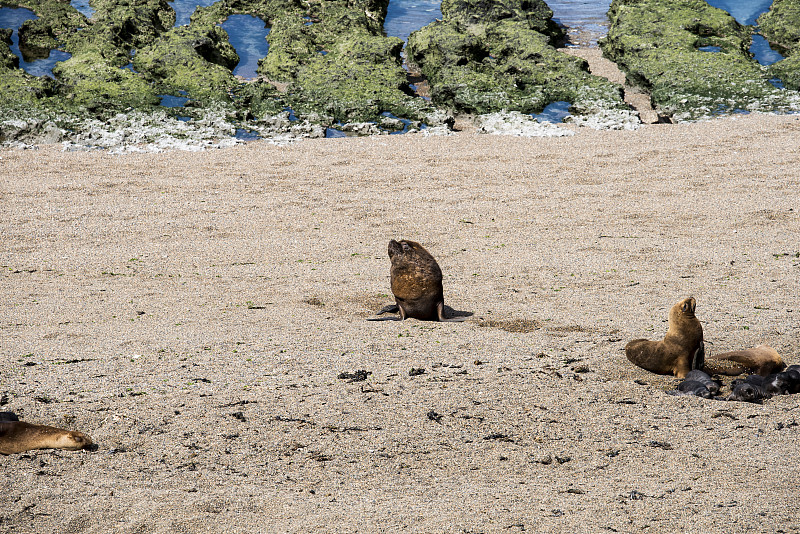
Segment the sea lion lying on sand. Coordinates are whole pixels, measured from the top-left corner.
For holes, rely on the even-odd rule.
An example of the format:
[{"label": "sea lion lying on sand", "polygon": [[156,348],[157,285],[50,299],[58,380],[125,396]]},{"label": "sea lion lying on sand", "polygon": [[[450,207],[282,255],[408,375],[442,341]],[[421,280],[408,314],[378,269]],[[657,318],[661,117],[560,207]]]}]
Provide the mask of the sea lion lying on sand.
[{"label": "sea lion lying on sand", "polygon": [[666,392],[674,396],[697,396],[709,399],[713,397],[713,395],[709,389],[701,382],[694,380],[684,380],[678,384],[676,390]]},{"label": "sea lion lying on sand", "polygon": [[722,353],[711,356],[705,363],[705,370],[710,373],[734,376],[748,372],[764,376],[783,370],[786,366],[782,359],[776,350],[766,345],[760,345],[753,348]]},{"label": "sea lion lying on sand", "polygon": [[385,313],[399,313],[399,317],[373,318],[367,319],[372,321],[383,320],[404,320],[409,317],[424,320],[451,322],[460,322],[466,320],[466,317],[444,318],[442,274],[439,265],[430,253],[418,243],[407,240],[396,241],[391,239],[388,246],[388,253],[391,263],[390,275],[392,292],[397,304],[387,306],[376,313],[379,315]]},{"label": "sea lion lying on sand", "polygon": [[711,394],[716,396],[720,392],[721,384],[718,380],[714,380],[706,373],[699,369],[694,369],[686,375],[684,380],[687,381],[691,380],[699,382],[707,388]]},{"label": "sea lion lying on sand", "polygon": [[694,298],[689,297],[679,302],[672,307],[669,313],[668,331],[662,341],[653,341],[645,339],[636,339],[629,342],[625,348],[627,358],[634,364],[647,370],[659,374],[672,374],[679,378],[684,378],[691,369],[702,369],[704,360],[704,351],[702,326],[695,315],[696,302]]},{"label": "sea lion lying on sand", "polygon": [[744,381],[739,383],[734,386],[732,392],[727,396],[722,399],[728,401],[759,402],[764,399],[768,399],[772,396],[760,385]]},{"label": "sea lion lying on sand", "polygon": [[19,421],[16,415],[11,412],[3,412],[0,418],[0,454],[5,455],[24,452],[30,450],[51,448],[69,450],[80,450],[92,447],[93,443],[90,437],[82,433],[43,425],[38,425]]}]

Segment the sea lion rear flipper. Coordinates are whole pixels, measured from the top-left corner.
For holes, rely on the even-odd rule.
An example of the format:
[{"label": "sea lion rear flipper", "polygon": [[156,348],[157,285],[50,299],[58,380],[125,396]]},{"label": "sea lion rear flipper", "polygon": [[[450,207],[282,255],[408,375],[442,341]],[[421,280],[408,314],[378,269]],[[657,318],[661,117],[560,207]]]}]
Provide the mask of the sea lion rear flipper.
[{"label": "sea lion rear flipper", "polygon": [[462,322],[467,320],[469,318],[466,316],[460,316],[448,318],[445,318],[444,313],[444,305],[441,300],[437,305],[437,310],[438,318],[440,322]]}]

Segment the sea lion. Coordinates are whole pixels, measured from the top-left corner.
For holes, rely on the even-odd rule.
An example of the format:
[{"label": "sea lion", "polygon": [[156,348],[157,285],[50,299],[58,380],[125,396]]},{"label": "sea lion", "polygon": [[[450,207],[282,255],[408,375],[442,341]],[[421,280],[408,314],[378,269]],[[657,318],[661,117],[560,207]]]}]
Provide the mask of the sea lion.
[{"label": "sea lion", "polygon": [[9,421],[19,421],[19,420],[16,414],[12,412],[0,412],[0,422]]},{"label": "sea lion", "polygon": [[687,381],[697,381],[704,385],[712,395],[718,395],[720,390],[721,385],[719,381],[713,379],[705,372],[699,369],[692,369],[686,376],[684,380]]},{"label": "sea lion", "polygon": [[684,378],[691,369],[703,368],[704,354],[703,333],[701,324],[695,315],[696,302],[694,298],[690,297],[677,303],[670,309],[667,333],[662,341],[653,341],[645,339],[636,339],[629,342],[625,348],[626,356],[632,363],[649,371],[659,374],[672,374],[679,378]]},{"label": "sea lion", "polygon": [[761,400],[770,398],[770,394],[765,389],[759,385],[753,384],[745,381],[737,384],[729,395],[722,399],[727,401],[760,402]]},{"label": "sea lion", "polygon": [[6,418],[0,422],[0,454],[6,455],[23,452],[34,449],[45,449],[49,448],[69,450],[80,450],[92,447],[93,443],[90,437],[82,433],[43,425],[38,425],[20,421],[10,411],[3,414],[10,414],[15,419]]},{"label": "sea lion", "polygon": [[776,350],[766,345],[760,345],[753,348],[722,353],[711,356],[705,363],[705,369],[711,373],[734,376],[748,372],[764,376],[783,370],[786,366]]},{"label": "sea lion", "polygon": [[465,321],[466,317],[444,318],[442,274],[439,265],[430,253],[418,243],[407,240],[396,241],[391,239],[388,246],[388,253],[391,263],[390,275],[391,289],[396,301],[395,305],[388,305],[376,313],[379,315],[385,313],[399,313],[399,317],[371,318],[367,320],[404,320],[409,317],[424,320],[451,322]]},{"label": "sea lion", "polygon": [[701,382],[694,380],[685,380],[678,384],[675,390],[667,392],[669,394],[675,396],[697,396],[709,399],[713,397],[713,395],[709,389]]}]

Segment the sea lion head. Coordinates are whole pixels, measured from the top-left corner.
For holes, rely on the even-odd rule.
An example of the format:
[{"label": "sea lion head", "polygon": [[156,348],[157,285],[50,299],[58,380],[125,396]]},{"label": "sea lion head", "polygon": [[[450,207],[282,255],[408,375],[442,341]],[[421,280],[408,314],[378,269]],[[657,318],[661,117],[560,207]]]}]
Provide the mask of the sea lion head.
[{"label": "sea lion head", "polygon": [[412,262],[416,258],[420,256],[430,257],[430,255],[424,247],[416,242],[408,240],[403,240],[397,241],[393,239],[389,241],[388,250],[388,255],[393,264],[400,260]]},{"label": "sea lion head", "polygon": [[670,319],[680,320],[680,318],[695,318],[696,300],[692,297],[687,297],[673,306],[670,312]]},{"label": "sea lion head", "polygon": [[696,358],[695,352],[699,347],[703,338],[702,327],[695,315],[696,305],[696,300],[692,297],[688,297],[675,304],[670,310],[667,337],[678,338],[683,339],[686,349],[690,351],[689,358]]},{"label": "sea lion head", "polygon": [[67,450],[79,450],[92,448],[93,442],[89,436],[80,432],[74,431],[65,431],[57,437],[52,448],[55,448]]}]

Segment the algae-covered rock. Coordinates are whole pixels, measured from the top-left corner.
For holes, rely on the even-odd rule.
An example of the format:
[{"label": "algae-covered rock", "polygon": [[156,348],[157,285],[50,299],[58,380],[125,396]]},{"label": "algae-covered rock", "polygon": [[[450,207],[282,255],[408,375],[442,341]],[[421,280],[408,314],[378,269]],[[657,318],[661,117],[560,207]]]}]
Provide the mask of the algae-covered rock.
[{"label": "algae-covered rock", "polygon": [[563,35],[552,21],[552,13],[543,2],[504,0],[446,0],[442,6],[443,18],[410,35],[407,48],[409,62],[416,65],[429,82],[432,102],[457,112],[475,114],[488,114],[502,111],[539,112],[552,101],[569,101],[577,113],[603,106],[629,113],[629,109],[622,99],[621,88],[605,79],[591,76],[585,61],[558,51],[553,46]]},{"label": "algae-covered rock", "polygon": [[287,98],[293,109],[307,112],[314,111],[332,116],[335,121],[348,122],[360,122],[378,119],[381,113],[387,111],[399,116],[406,116],[413,112],[408,105],[411,97],[405,72],[402,68],[400,54],[403,44],[402,39],[367,35],[347,40],[342,40],[325,56],[318,54],[298,69],[294,83],[288,89]]},{"label": "algae-covered rock", "polygon": [[782,81],[785,87],[796,90],[800,89],[800,0],[774,0],[768,12],[759,17],[758,21],[760,32],[771,44],[779,46],[785,53],[785,59],[777,62],[769,67],[769,72]]},{"label": "algae-covered rock", "polygon": [[758,18],[758,23],[760,31],[771,43],[775,43],[786,49],[793,49],[800,44],[800,0],[774,0],[769,10]]},{"label": "algae-covered rock", "polygon": [[83,53],[73,56],[68,60],[56,64],[52,70],[58,81],[58,92],[65,105],[75,109],[84,109],[97,116],[102,116],[129,108],[140,109],[158,105],[159,99],[154,89],[142,76],[108,62],[96,54]]},{"label": "algae-covered rock", "polygon": [[[769,82],[770,74],[754,61],[748,51],[751,41],[751,28],[739,25],[727,12],[712,7],[702,0],[614,0],[609,11],[610,26],[608,34],[600,43],[605,56],[616,62],[626,74],[628,81],[650,92],[654,105],[661,115],[673,115],[676,120],[692,120],[734,110],[750,110],[794,109],[798,101],[796,94],[778,90]],[[720,47],[718,52],[700,51],[705,46]]]},{"label": "algae-covered rock", "polygon": [[174,93],[185,90],[193,99],[229,100],[229,93],[238,83],[232,74],[232,70],[239,61],[239,57],[228,41],[227,34],[221,27],[214,25],[192,25],[172,28],[150,44],[138,50],[132,62],[135,69],[154,82],[162,92]]}]

